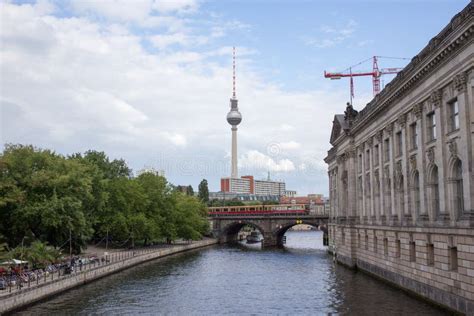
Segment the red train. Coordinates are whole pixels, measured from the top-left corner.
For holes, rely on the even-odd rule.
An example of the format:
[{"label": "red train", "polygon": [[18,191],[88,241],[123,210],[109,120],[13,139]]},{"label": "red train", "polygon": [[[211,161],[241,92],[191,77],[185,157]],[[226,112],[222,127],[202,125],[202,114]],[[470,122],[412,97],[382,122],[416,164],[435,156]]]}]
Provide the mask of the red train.
[{"label": "red train", "polygon": [[282,204],[278,205],[260,205],[238,206],[229,206],[209,207],[208,212],[209,216],[225,216],[266,215],[304,215],[308,214],[308,210],[306,208],[304,204]]}]

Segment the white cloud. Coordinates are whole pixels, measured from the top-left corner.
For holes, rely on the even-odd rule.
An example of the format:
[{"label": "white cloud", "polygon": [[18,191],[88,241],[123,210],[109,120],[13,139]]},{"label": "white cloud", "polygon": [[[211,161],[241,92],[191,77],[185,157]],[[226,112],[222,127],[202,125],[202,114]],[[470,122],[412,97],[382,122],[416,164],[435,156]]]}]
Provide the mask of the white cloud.
[{"label": "white cloud", "polygon": [[154,35],[149,37],[150,42],[158,49],[164,49],[172,45],[190,46],[193,45],[202,45],[208,43],[208,38],[204,36],[192,36],[182,33],[175,33],[171,34],[166,34]]},{"label": "white cloud", "polygon": [[294,126],[293,126],[289,124],[285,123],[280,125],[280,129],[283,131],[289,131],[294,130]]},{"label": "white cloud", "polygon": [[319,30],[321,35],[315,37],[313,36],[303,36],[302,38],[305,43],[309,46],[320,48],[328,48],[333,47],[343,42],[352,36],[355,31],[358,24],[357,22],[351,19],[344,26],[340,27],[336,27],[325,25],[321,26]]},{"label": "white cloud", "polygon": [[166,132],[162,134],[165,138],[173,144],[179,146],[186,146],[187,142],[186,137],[180,134],[174,134],[167,132]]},{"label": "white cloud", "polygon": [[130,0],[104,0],[96,1],[72,0],[71,3],[74,10],[81,14],[90,14],[95,15],[112,20],[121,21],[139,21],[145,19],[151,12],[153,5],[153,0],[137,0],[133,1],[133,5],[130,5]]},{"label": "white cloud", "polygon": [[176,12],[183,13],[188,13],[197,10],[198,6],[198,1],[194,0],[155,0],[153,4],[153,8],[158,11],[164,13]]},{"label": "white cloud", "polygon": [[294,171],[295,167],[294,163],[290,160],[285,158],[286,159],[275,160],[268,156],[256,150],[252,150],[240,157],[239,162],[239,167],[243,169],[256,170],[260,169],[275,172],[287,172]]},{"label": "white cloud", "polygon": [[[217,189],[218,178],[225,175],[229,168],[212,169],[216,165],[223,166],[230,160],[224,156],[230,148],[230,128],[225,120],[231,92],[231,47],[217,44],[208,49],[204,44],[198,52],[190,45],[178,43],[176,49],[151,52],[142,44],[150,36],[161,36],[183,32],[183,43],[201,35],[211,41],[210,33],[212,28],[200,32],[187,28],[186,22],[176,22],[176,33],[168,30],[137,32],[128,23],[104,22],[90,15],[89,10],[97,10],[116,20],[133,21],[143,16],[150,21],[150,10],[141,3],[127,15],[121,11],[128,7],[87,9],[75,17],[55,16],[52,8],[47,10],[39,6],[2,3],[0,8],[1,16],[0,39],[2,46],[0,62],[1,75],[0,120],[2,143],[29,143],[66,153],[96,149],[103,150],[114,157],[123,157],[137,170],[148,164],[158,169],[165,169],[171,181],[183,181],[181,173],[165,166],[193,160],[192,166],[208,165],[210,171],[205,173],[212,189]],[[312,170],[321,171],[306,160],[305,156],[321,162],[327,150],[332,117],[335,108],[343,109],[345,102],[344,93],[323,91],[289,91],[265,81],[244,61],[243,55],[250,61],[257,52],[253,47],[237,47],[238,60],[237,77],[237,91],[243,120],[239,128],[239,152],[245,153],[240,163],[245,167],[284,174],[283,179],[295,179],[295,186],[316,181]],[[279,144],[281,151],[275,155],[265,154],[269,143]],[[203,176],[193,174],[191,169],[192,181],[197,183]],[[221,64],[215,56],[228,56],[228,60]],[[321,180],[320,192],[326,189],[325,180]],[[307,165],[302,174],[301,164]],[[166,21],[176,21],[174,16]]]},{"label": "white cloud", "polygon": [[196,11],[199,6],[197,0],[135,0],[131,3],[130,0],[102,0],[98,1],[90,0],[71,0],[72,7],[77,13],[100,17],[112,21],[131,22],[141,24],[158,26],[165,22],[169,22],[171,19],[157,19],[154,13],[165,14],[175,13],[180,14],[190,13]]},{"label": "white cloud", "polygon": [[283,150],[295,150],[300,148],[301,146],[301,144],[297,142],[293,141],[288,141],[290,142],[283,142],[279,143],[280,148]]}]

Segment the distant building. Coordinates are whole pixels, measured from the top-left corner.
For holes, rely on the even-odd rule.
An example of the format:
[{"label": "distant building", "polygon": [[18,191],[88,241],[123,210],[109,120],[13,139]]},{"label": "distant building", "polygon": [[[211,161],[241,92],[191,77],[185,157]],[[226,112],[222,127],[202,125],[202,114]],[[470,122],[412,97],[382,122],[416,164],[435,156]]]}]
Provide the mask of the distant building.
[{"label": "distant building", "polygon": [[286,191],[286,186],[285,182],[268,180],[254,180],[254,176],[247,175],[240,178],[233,178],[231,177],[221,178],[221,191],[224,192],[243,194],[265,195],[269,195],[284,196]]},{"label": "distant building", "polygon": [[234,178],[229,177],[225,178],[221,178],[221,191],[224,192],[240,194],[253,194],[254,192],[254,188],[253,177],[251,180],[248,178]]},{"label": "distant building", "polygon": [[309,194],[306,196],[296,196],[290,197],[284,196],[280,198],[280,204],[304,204],[308,210],[312,213],[317,214],[327,214],[326,211],[328,211],[328,206],[329,199],[324,198],[322,194]]},{"label": "distant building", "polygon": [[293,190],[286,190],[284,196],[289,197],[293,197],[297,195],[297,192]]},{"label": "distant building", "polygon": [[276,181],[262,180],[255,180],[255,194],[258,195],[277,195],[282,196],[285,194],[286,188],[286,184],[283,182]]}]

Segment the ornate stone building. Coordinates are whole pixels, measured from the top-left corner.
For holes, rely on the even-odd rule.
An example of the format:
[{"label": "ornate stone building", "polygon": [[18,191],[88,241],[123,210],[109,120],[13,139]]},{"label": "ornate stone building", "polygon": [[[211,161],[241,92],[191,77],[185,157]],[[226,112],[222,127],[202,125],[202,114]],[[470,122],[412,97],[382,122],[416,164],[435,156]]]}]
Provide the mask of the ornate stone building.
[{"label": "ornate stone building", "polygon": [[330,141],[332,145],[325,160],[329,167],[330,202],[331,206],[329,231],[330,245],[339,262],[362,269],[439,304],[464,313],[474,314],[474,129],[474,17],[474,6],[471,2],[436,36],[428,44],[365,108],[358,112],[348,105],[344,114],[335,116]]}]

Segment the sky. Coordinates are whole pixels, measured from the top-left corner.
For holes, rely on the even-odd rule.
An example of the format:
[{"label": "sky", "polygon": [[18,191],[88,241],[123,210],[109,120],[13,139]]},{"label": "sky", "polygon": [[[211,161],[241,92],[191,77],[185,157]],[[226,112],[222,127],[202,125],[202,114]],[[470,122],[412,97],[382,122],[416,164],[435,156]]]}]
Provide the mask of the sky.
[{"label": "sky", "polygon": [[[379,58],[379,68],[403,67],[460,11],[468,4],[467,0],[330,1],[276,0],[205,1],[195,0],[122,0],[0,1],[0,139],[2,144],[13,143],[30,144],[66,155],[91,149],[105,152],[112,158],[124,158],[134,171],[152,169],[163,171],[170,182],[177,185],[192,185],[195,189],[203,178],[208,179],[210,191],[219,191],[220,178],[230,174],[231,129],[226,120],[232,88],[232,47],[236,46],[237,80],[237,96],[243,119],[238,131],[239,174],[281,180],[300,195],[311,193],[328,193],[327,168],[323,160],[330,148],[329,139],[334,114],[343,112],[349,97],[349,80],[329,80],[323,77],[324,71],[342,71],[376,55],[396,58]],[[355,78],[354,107],[359,110],[372,99],[371,77]],[[371,60],[354,67],[353,71],[371,70]],[[394,76],[382,78],[382,84],[388,83]]]}]

